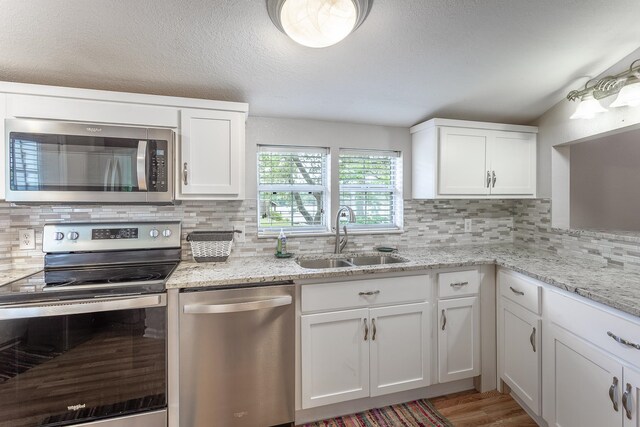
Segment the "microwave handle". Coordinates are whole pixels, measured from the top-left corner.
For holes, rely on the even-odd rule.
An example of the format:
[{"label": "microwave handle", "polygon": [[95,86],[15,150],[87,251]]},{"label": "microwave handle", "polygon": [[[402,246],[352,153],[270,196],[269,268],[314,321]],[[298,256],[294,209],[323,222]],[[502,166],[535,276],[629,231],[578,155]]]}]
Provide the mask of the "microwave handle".
[{"label": "microwave handle", "polygon": [[147,178],[146,174],[147,156],[147,145],[148,141],[144,140],[140,140],[138,143],[137,160],[137,177],[138,187],[140,191],[147,191]]}]

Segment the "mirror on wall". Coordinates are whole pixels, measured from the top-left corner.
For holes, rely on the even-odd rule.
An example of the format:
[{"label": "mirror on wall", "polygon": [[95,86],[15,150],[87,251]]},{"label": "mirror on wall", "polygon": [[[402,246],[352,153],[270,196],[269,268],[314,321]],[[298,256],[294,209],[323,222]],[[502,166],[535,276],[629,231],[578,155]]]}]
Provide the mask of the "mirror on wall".
[{"label": "mirror on wall", "polygon": [[620,234],[640,234],[640,129],[635,129],[570,145],[570,228],[577,230],[589,230]]}]

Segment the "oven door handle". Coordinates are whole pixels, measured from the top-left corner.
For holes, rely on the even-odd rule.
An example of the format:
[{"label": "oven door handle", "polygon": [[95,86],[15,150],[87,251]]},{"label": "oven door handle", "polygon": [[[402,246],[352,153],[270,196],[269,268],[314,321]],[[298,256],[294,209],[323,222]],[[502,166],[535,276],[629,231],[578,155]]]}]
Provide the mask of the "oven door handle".
[{"label": "oven door handle", "polygon": [[146,171],[147,157],[147,140],[140,140],[138,143],[137,158],[136,156],[137,166],[136,170],[137,174],[137,179],[138,187],[140,191],[147,191],[147,175]]},{"label": "oven door handle", "polygon": [[282,296],[278,296],[273,298],[256,300],[244,301],[232,303],[216,304],[193,304],[185,305],[183,309],[185,314],[206,314],[229,313],[258,310],[262,309],[279,307],[292,304],[292,298],[289,294]]},{"label": "oven door handle", "polygon": [[149,308],[166,306],[166,295],[162,294],[145,296],[131,297],[96,299],[72,300],[67,301],[42,304],[24,304],[2,307],[0,309],[0,320],[6,320],[70,315],[122,310]]}]

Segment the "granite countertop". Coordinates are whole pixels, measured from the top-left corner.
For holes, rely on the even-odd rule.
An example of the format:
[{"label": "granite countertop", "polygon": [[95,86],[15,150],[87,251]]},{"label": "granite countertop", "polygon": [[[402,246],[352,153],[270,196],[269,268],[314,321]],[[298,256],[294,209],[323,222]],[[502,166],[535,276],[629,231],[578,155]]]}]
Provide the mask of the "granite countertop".
[{"label": "granite countertop", "polygon": [[42,268],[27,268],[23,269],[11,269],[3,271],[0,271],[0,286],[23,278],[42,271]]},{"label": "granite countertop", "polygon": [[[549,252],[508,244],[497,245],[438,247],[422,250],[412,250],[400,252],[395,255],[406,259],[407,263],[345,268],[321,269],[306,269],[299,266],[294,259],[278,259],[273,256],[233,257],[224,263],[199,264],[192,262],[182,262],[167,282],[167,288],[226,287],[244,284],[257,284],[290,280],[334,278],[389,272],[416,271],[430,269],[489,264],[494,264],[511,269],[546,283],[636,316],[640,316],[640,274],[610,267],[585,259],[561,257]],[[300,258],[332,257],[332,255],[308,255]]]}]

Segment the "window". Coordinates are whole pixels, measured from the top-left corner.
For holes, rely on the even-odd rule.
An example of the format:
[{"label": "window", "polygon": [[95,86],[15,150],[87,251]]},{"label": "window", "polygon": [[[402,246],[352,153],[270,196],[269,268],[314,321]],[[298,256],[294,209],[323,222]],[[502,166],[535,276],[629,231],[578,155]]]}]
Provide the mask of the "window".
[{"label": "window", "polygon": [[356,213],[356,224],[350,224],[349,227],[359,229],[400,229],[402,225],[402,194],[400,186],[401,162],[400,152],[390,151],[363,150],[341,150],[339,158],[339,200],[340,206],[350,206]]},{"label": "window", "polygon": [[281,228],[289,232],[321,232],[328,231],[326,206],[327,207],[328,186],[327,167],[328,149],[307,147],[303,148],[292,147],[258,146],[258,212],[260,233],[278,232]]}]

